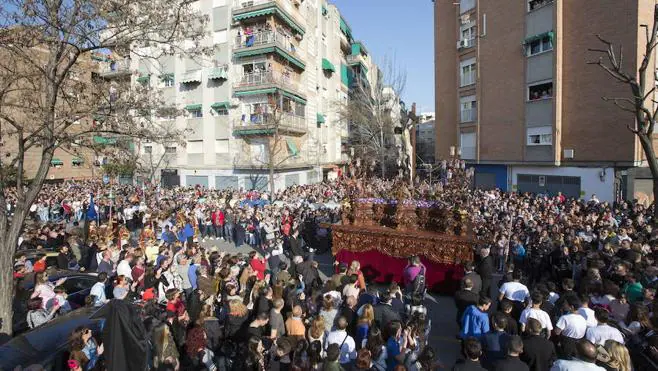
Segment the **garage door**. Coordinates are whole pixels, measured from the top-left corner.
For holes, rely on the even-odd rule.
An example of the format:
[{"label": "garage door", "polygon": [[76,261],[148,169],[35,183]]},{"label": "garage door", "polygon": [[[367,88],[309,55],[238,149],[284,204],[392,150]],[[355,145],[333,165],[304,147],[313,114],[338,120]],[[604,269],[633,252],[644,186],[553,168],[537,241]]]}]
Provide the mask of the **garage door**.
[{"label": "garage door", "polygon": [[238,189],[238,177],[236,176],[216,176],[215,187],[217,189],[223,190],[224,189]]},{"label": "garage door", "polygon": [[203,187],[208,187],[208,177],[206,176],[189,176],[189,174],[186,178],[187,182],[187,186],[195,186],[199,185]]},{"label": "garage door", "polygon": [[517,174],[517,190],[522,193],[528,192],[538,194],[547,194],[553,196],[560,192],[568,197],[579,198],[581,189],[581,177],[563,176],[533,175],[526,174]]},{"label": "garage door", "polygon": [[496,174],[492,173],[479,173],[475,172],[474,179],[475,187],[479,189],[492,189],[496,188]]}]

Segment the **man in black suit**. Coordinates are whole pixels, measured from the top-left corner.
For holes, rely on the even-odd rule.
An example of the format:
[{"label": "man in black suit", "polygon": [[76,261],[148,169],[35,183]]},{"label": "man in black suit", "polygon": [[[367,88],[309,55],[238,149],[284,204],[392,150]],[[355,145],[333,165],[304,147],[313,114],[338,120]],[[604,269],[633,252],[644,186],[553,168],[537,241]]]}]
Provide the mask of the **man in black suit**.
[{"label": "man in black suit", "polygon": [[454,295],[454,299],[457,307],[457,316],[456,320],[459,326],[461,326],[461,319],[465,310],[471,305],[477,305],[479,297],[478,293],[473,291],[473,283],[470,278],[466,277],[461,281],[462,289],[457,291]]},{"label": "man in black suit", "polygon": [[396,312],[393,308],[391,304],[392,298],[392,294],[387,290],[380,295],[380,302],[374,308],[374,317],[375,321],[379,326],[379,328],[387,328],[388,324],[393,321],[397,321],[401,322],[401,317],[400,313]]},{"label": "man in black suit", "polygon": [[482,286],[482,281],[480,275],[475,271],[475,267],[473,263],[469,261],[464,264],[464,271],[465,271],[463,279],[470,278],[472,282],[473,288],[472,286],[472,291],[476,293],[480,293]]},{"label": "man in black suit", "polygon": [[480,257],[475,271],[479,274],[482,281],[482,287],[480,291],[480,295],[488,297],[491,295],[490,290],[494,272],[495,271],[493,259],[490,255],[490,249],[487,247],[480,249]]},{"label": "man in black suit", "polygon": [[477,338],[473,337],[468,337],[463,341],[462,348],[463,355],[464,355],[466,359],[458,360],[451,370],[456,371],[485,371],[485,369],[481,366],[480,362],[480,358],[482,355],[482,348],[481,344]]},{"label": "man in black suit", "polygon": [[556,358],[556,353],[554,344],[544,336],[542,334],[542,324],[537,320],[529,317],[526,325],[526,331],[529,335],[523,340],[524,344],[523,351],[520,356],[520,359],[528,365],[531,371],[549,371]]},{"label": "man in black suit", "polygon": [[516,335],[510,337],[508,343],[508,349],[506,358],[497,362],[495,367],[495,371],[529,371],[528,365],[520,360],[519,355],[524,351],[524,345],[522,340],[520,336]]}]

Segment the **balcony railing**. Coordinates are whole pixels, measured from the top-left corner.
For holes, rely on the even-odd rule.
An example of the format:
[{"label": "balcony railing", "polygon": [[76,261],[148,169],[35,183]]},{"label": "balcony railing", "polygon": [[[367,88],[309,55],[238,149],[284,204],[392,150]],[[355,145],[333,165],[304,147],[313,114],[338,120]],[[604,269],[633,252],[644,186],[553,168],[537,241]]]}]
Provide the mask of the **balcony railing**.
[{"label": "balcony railing", "polygon": [[470,108],[472,109],[461,110],[461,123],[473,122],[477,120],[477,110],[473,108]]},{"label": "balcony railing", "polygon": [[299,91],[299,82],[294,79],[291,74],[274,72],[275,71],[262,71],[260,72],[256,72],[244,74],[240,80],[236,84],[236,88],[240,88],[255,87],[263,85],[279,85],[295,91]]},{"label": "balcony railing", "polygon": [[262,31],[256,32],[250,34],[238,35],[235,40],[235,44],[234,48],[238,50],[257,47],[267,45],[275,45],[285,50],[295,57],[300,58],[297,49],[299,48],[292,43],[291,38],[281,33],[274,31]]},{"label": "balcony railing", "polygon": [[279,130],[286,130],[290,129],[306,131],[306,118],[303,116],[299,116],[288,113],[280,114],[261,113],[257,114],[245,114],[235,122],[233,129],[235,130],[255,128],[256,129],[274,129],[278,126]]},{"label": "balcony railing", "polygon": [[348,55],[346,58],[347,63],[351,65],[354,64],[360,63],[365,64],[363,56],[360,54],[356,55]]},{"label": "balcony railing", "polygon": [[[233,166],[236,168],[252,168],[267,169],[269,162],[266,155],[264,156],[259,153],[254,154],[242,152],[233,156]],[[277,166],[277,168],[288,168],[312,166],[313,162],[304,154],[300,154],[296,156],[292,156],[287,154],[283,154],[277,157],[274,162]]]},{"label": "balcony railing", "polygon": [[130,59],[124,59],[120,60],[102,63],[99,73],[101,76],[106,77],[124,75],[130,75],[131,73]]}]

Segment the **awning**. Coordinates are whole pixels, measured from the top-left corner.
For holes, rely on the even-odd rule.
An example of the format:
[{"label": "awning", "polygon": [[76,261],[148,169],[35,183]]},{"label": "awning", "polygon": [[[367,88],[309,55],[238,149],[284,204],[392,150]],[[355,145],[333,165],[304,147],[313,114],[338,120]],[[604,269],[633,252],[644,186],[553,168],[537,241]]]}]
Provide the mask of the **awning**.
[{"label": "awning", "polygon": [[319,113],[317,113],[317,122],[318,124],[325,123],[325,116],[323,114]]},{"label": "awning", "polygon": [[217,102],[212,104],[211,107],[213,109],[217,110],[221,109],[225,109],[228,110],[230,106],[230,103],[227,101],[223,102]]},{"label": "awning", "polygon": [[307,103],[306,99],[305,99],[294,94],[286,91],[281,90],[282,94],[282,95],[291,99],[294,101],[304,105],[308,104]]},{"label": "awning", "polygon": [[59,166],[63,165],[63,161],[57,158],[52,158],[51,161],[51,165],[54,166]]},{"label": "awning", "polygon": [[190,104],[185,106],[185,109],[189,111],[194,111],[201,110],[202,108],[202,104]]},{"label": "awning", "polygon": [[326,6],[322,5],[321,9],[322,11],[322,15],[325,16],[328,14],[328,8],[327,10]]},{"label": "awning", "polygon": [[212,79],[210,80],[217,79],[228,79],[228,76],[227,69],[223,67],[218,67],[220,68],[215,68],[210,70],[208,74],[208,79]]},{"label": "awning", "polygon": [[236,22],[248,19],[253,18],[274,14],[281,19],[291,27],[293,31],[299,34],[304,35],[305,31],[303,27],[299,24],[291,17],[282,10],[275,5],[274,5],[268,8],[257,10],[235,15],[233,17],[233,21]]},{"label": "awning", "polygon": [[525,39],[524,44],[528,44],[535,41],[540,40],[546,37],[549,37],[551,42],[555,41],[554,40],[554,33],[553,31],[549,31],[544,33],[532,36]]},{"label": "awning", "polygon": [[75,157],[72,159],[72,163],[75,164],[80,164],[84,163],[84,159],[77,157]]},{"label": "awning", "polygon": [[341,15],[340,20],[340,29],[350,40],[353,38],[352,36],[350,27],[347,24]]},{"label": "awning", "polygon": [[288,149],[291,155],[296,156],[299,154],[298,148],[292,139],[286,139]]},{"label": "awning", "polygon": [[236,129],[232,132],[234,136],[247,135],[269,135],[274,133],[274,129]]},{"label": "awning", "polygon": [[143,75],[137,78],[136,81],[139,83],[145,83],[149,81],[150,79],[150,75],[146,74],[148,75]]},{"label": "awning", "polygon": [[234,53],[234,57],[236,58],[240,58],[258,55],[264,54],[271,53],[275,51],[275,47],[260,48],[252,47],[251,49],[239,51]]},{"label": "awning", "polygon": [[288,52],[278,47],[274,48],[276,49],[277,54],[281,56],[292,64],[302,69],[303,71],[305,68],[305,64],[301,61],[287,53]]},{"label": "awning", "polygon": [[275,93],[277,89],[275,88],[269,88],[267,89],[260,89],[244,91],[239,91],[234,93],[235,96],[244,96],[253,95],[266,94],[270,94]]},{"label": "awning", "polygon": [[107,145],[116,144],[117,141],[116,138],[108,138],[100,136],[94,136],[93,138],[93,142],[96,144]]},{"label": "awning", "polygon": [[322,68],[323,70],[328,71],[335,72],[335,68],[334,66],[328,59],[324,58],[322,60]]},{"label": "awning", "polygon": [[353,43],[351,47],[352,49],[352,55],[357,55],[361,54],[366,55],[368,54],[367,50],[361,41],[357,41]]},{"label": "awning", "polygon": [[186,83],[198,82],[198,83],[202,82],[201,75],[201,71],[199,70],[200,71],[195,71],[189,72],[184,74],[182,80],[181,78],[181,83],[185,84]]}]

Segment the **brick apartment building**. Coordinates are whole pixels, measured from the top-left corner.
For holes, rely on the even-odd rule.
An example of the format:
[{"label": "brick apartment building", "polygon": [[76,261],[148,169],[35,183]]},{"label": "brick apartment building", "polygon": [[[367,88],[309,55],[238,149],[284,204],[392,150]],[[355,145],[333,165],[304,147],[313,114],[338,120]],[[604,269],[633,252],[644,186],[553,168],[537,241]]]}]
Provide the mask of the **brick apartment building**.
[{"label": "brick apartment building", "polygon": [[595,36],[599,34],[617,45],[623,45],[625,65],[629,72],[638,69],[645,43],[643,24],[651,25],[655,0],[602,0],[595,2],[564,0],[435,0],[436,159],[448,158],[452,146],[475,170],[475,184],[479,187],[498,187],[504,190],[554,194],[560,191],[570,196],[589,198],[595,193],[602,200],[651,197],[651,184],[639,143],[626,126],[633,123],[634,116],[602,100],[602,96],[613,97],[629,96],[629,87],[614,82],[597,66],[586,64],[600,57],[587,49],[602,47]]}]

